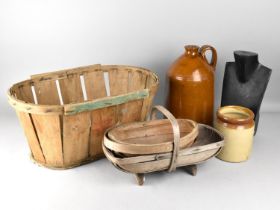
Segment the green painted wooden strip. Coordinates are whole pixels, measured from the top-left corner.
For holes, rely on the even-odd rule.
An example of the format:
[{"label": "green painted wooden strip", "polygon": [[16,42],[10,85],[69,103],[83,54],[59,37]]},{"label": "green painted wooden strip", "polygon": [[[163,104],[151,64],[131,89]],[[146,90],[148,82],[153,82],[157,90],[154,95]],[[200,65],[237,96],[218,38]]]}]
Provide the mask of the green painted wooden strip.
[{"label": "green painted wooden strip", "polygon": [[64,106],[64,111],[65,115],[71,115],[86,111],[90,111],[98,109],[112,106],[122,104],[127,102],[136,100],[143,99],[149,96],[149,92],[147,88],[143,90],[134,92],[122,95],[112,97],[108,97],[100,99],[97,99],[92,101],[75,104],[68,104]]}]

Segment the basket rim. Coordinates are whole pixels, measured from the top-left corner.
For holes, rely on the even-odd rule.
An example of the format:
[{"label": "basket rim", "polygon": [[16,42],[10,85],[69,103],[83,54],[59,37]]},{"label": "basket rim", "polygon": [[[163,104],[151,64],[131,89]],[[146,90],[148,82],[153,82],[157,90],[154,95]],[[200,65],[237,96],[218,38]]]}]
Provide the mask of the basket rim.
[{"label": "basket rim", "polygon": [[[8,102],[9,102],[11,106],[17,110],[29,113],[49,115],[55,115],[59,114],[60,115],[65,114],[67,115],[66,111],[70,107],[77,106],[89,102],[99,102],[105,100],[109,98],[113,99],[113,98],[122,96],[123,97],[128,96],[133,94],[144,94],[145,97],[150,97],[149,93],[151,88],[156,88],[159,84],[159,79],[158,74],[148,69],[141,67],[125,65],[106,65],[96,64],[94,65],[81,66],[79,67],[66,69],[55,71],[39,74],[32,75],[30,79],[24,80],[16,83],[11,86],[7,91]],[[54,105],[38,104],[23,101],[15,97],[12,93],[13,89],[21,86],[33,84],[36,81],[61,79],[74,74],[82,74],[86,72],[95,71],[102,71],[107,72],[117,68],[132,69],[136,71],[140,71],[148,75],[152,75],[154,83],[153,82],[150,88],[145,88],[141,91],[134,91],[129,93],[116,96],[109,96],[97,99],[89,100],[81,102]],[[148,95],[145,95],[145,92],[148,92]]]},{"label": "basket rim", "polygon": [[[149,147],[154,148],[159,147],[156,149],[161,151],[162,152],[156,152],[159,153],[163,153],[167,151],[162,151],[160,150],[167,150],[167,147],[173,145],[173,142],[165,142],[149,144],[145,144],[129,143],[121,141],[117,141],[113,139],[109,136],[109,132],[110,132],[121,127],[125,127],[131,125],[142,125],[151,123],[162,122],[166,122],[170,123],[171,122],[167,119],[155,119],[157,120],[147,121],[137,122],[125,123],[114,126],[106,130],[104,134],[104,140],[103,142],[106,147],[110,149],[110,147],[114,147],[118,145],[119,149],[118,153],[119,152],[122,152],[127,153],[122,150],[128,150],[128,147],[130,147],[130,151],[131,150],[129,154],[138,154],[140,153],[135,153],[136,148],[141,148],[143,149]],[[187,122],[192,126],[192,130],[188,133],[185,135],[180,137],[180,141],[181,140],[188,138],[194,139],[197,137],[198,133],[198,125],[195,121],[188,119],[175,119],[179,122]],[[147,151],[142,153],[140,154],[149,154],[151,153]]]}]

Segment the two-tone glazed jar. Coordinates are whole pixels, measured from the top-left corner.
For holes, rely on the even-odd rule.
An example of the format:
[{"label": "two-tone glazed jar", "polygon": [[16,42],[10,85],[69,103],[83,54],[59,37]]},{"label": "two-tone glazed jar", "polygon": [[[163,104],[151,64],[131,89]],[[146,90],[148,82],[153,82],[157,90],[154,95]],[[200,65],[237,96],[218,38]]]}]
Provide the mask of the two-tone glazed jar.
[{"label": "two-tone glazed jar", "polygon": [[222,160],[229,162],[240,162],[245,161],[249,158],[251,151],[253,142],[254,128],[255,125],[254,120],[254,113],[249,109],[244,107],[238,106],[225,106],[220,108],[217,112],[217,116],[214,122],[215,128],[221,132],[224,136],[225,144],[221,151],[217,157]]}]

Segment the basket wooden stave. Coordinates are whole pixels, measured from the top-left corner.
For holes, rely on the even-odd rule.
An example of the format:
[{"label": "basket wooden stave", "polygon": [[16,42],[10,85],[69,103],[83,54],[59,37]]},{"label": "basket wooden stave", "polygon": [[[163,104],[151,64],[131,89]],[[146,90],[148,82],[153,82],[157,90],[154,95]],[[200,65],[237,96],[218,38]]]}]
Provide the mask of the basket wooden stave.
[{"label": "basket wooden stave", "polygon": [[[39,164],[52,168],[69,168],[89,162],[102,157],[103,153],[101,144],[105,130],[110,127],[118,123],[138,121],[144,120],[151,107],[151,105],[159,84],[158,78],[155,74],[148,70],[136,67],[126,66],[107,65],[103,66],[98,64],[84,67],[47,73],[31,76],[31,79],[20,82],[12,86],[8,92],[8,98],[9,102],[15,109],[28,141],[31,152],[31,157]],[[106,74],[109,81],[109,86],[110,96],[107,96],[108,88],[106,86]],[[82,81],[81,77],[83,77],[85,91],[83,93]]]}]

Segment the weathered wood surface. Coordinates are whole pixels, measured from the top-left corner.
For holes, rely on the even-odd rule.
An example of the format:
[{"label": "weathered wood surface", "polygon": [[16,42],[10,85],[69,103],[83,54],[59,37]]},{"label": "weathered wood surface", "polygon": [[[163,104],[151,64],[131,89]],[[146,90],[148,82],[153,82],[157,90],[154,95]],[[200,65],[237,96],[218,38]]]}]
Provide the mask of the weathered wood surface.
[{"label": "weathered wood surface", "polygon": [[59,83],[62,97],[63,103],[64,104],[76,103],[80,103],[84,101],[84,99],[81,84],[80,80],[80,76],[77,74],[73,74],[75,75],[70,75],[63,79],[59,80]]},{"label": "weathered wood surface", "polygon": [[53,80],[57,80],[65,78],[69,75],[74,75],[72,74],[80,75],[93,71],[100,69],[101,65],[100,64],[97,64],[93,65],[85,66],[69,69],[60,70],[46,73],[36,74],[31,76],[31,79],[34,81]]},{"label": "weathered wood surface", "polygon": [[16,90],[17,91],[16,94],[17,94],[19,99],[25,101],[27,103],[34,103],[34,99],[31,87],[30,85],[25,85],[27,84],[19,86]]},{"label": "weathered wood surface", "polygon": [[[195,142],[191,147],[179,150],[176,162],[176,167],[184,167],[189,166],[187,170],[193,175],[195,175],[197,170],[195,165],[205,161],[217,155],[224,144],[224,140],[222,135],[218,131],[207,125],[199,124],[199,133],[197,138]],[[128,172],[136,174],[143,174],[158,171],[166,170],[170,168],[170,163],[172,159],[173,152],[163,153],[159,154],[141,155],[137,155],[132,157],[128,157],[123,154],[121,155],[112,150],[109,150],[103,143],[103,149],[106,156],[117,168],[122,170]]]},{"label": "weathered wood surface", "polygon": [[59,105],[60,103],[59,97],[55,81],[53,80],[46,80],[42,81],[39,81],[34,83],[34,86],[37,98],[38,104],[47,105]]},{"label": "weathered wood surface", "polygon": [[[89,142],[90,129],[91,125],[90,112],[79,113],[74,115],[68,116],[63,116],[63,149],[64,165],[71,165],[76,164],[88,158]],[[63,104],[80,103],[84,101],[84,98],[79,74],[70,74],[72,75],[67,75],[67,77],[59,80],[59,82]]]},{"label": "weathered wood surface", "polygon": [[46,163],[45,158],[41,147],[40,142],[37,135],[36,130],[31,119],[30,114],[23,112],[16,111],[18,117],[20,121],[21,125],[24,130],[25,135],[27,139],[33,158],[43,163]]},{"label": "weathered wood surface", "polygon": [[58,167],[62,167],[64,165],[63,160],[63,151],[62,146],[61,129],[60,116],[42,115],[40,115],[32,114],[32,117],[36,130],[45,159],[47,164],[50,165]]},{"label": "weathered wood surface", "polygon": [[[10,88],[7,95],[10,104],[17,110],[20,120],[25,131],[32,154],[33,159],[43,165],[52,168],[67,168],[82,164],[95,159],[103,155],[102,146],[102,141],[105,130],[114,125],[121,122],[129,122],[139,120],[145,113],[146,107],[143,111],[143,101],[150,97],[154,97],[155,92],[150,92],[149,88],[158,87],[158,79],[153,73],[145,69],[128,66],[107,65],[103,66],[98,64],[53,72],[33,75],[30,80],[26,80],[15,84]],[[110,95],[107,94],[104,77],[104,73],[108,74],[109,78],[109,90]],[[85,95],[83,89],[80,77],[84,78],[85,88]],[[152,78],[150,85],[148,89],[147,83],[147,77]],[[31,90],[34,86],[34,92]],[[34,104],[37,100],[38,104]]]},{"label": "weathered wood surface", "polygon": [[[132,101],[145,98],[149,96],[148,92],[149,91],[145,89],[143,90],[142,90],[113,97],[108,97],[94,100],[86,102],[73,104],[66,104],[64,107],[64,111],[66,115],[70,115],[79,113],[81,112],[94,110],[104,108],[106,107],[121,106],[130,101]],[[120,113],[120,111],[117,113],[122,116],[122,115],[126,113]]]},{"label": "weathered wood surface", "polygon": [[78,163],[88,158],[89,150],[89,140],[91,124],[91,116],[90,112],[84,112],[76,115],[70,116],[63,116],[63,148],[64,164],[66,165],[70,165]]},{"label": "weathered wood surface", "polygon": [[[143,107],[141,113],[141,120],[144,120],[148,111],[148,107],[153,99],[159,84],[157,76],[153,73],[145,69],[134,67],[129,66],[125,66],[107,65],[103,66],[99,65],[94,65],[65,70],[54,72],[40,74],[31,76],[32,79],[23,81],[16,84],[11,87],[8,92],[8,100],[11,105],[16,109],[23,112],[46,115],[51,115],[64,114],[64,106],[59,104],[60,102],[56,87],[55,80],[59,80],[64,79],[74,74],[85,75],[85,81],[86,79],[86,75],[96,71],[108,72],[109,70],[119,68],[119,67],[123,69],[126,68],[134,72],[133,73],[131,79],[135,78],[133,75],[135,71],[142,74],[142,78],[141,81],[143,82],[145,78],[150,78],[145,80],[145,86],[149,93],[147,97],[143,103]],[[23,86],[25,87],[34,85],[39,105],[34,104],[32,100],[30,103],[30,100],[25,101],[20,98],[16,96],[15,92],[19,92],[19,87]],[[50,87],[50,89],[42,90],[42,86]],[[51,95],[51,92],[55,94],[49,99],[47,96]],[[137,84],[139,80],[131,82]],[[141,100],[147,96],[138,98]],[[128,102],[126,99],[123,103]],[[46,96],[43,92],[47,92]],[[40,104],[41,100],[44,104]],[[39,85],[37,84],[43,82]],[[37,91],[39,93],[37,96]],[[137,79],[137,75],[135,79]]]},{"label": "weathered wood surface", "polygon": [[[136,121],[140,121],[138,120],[141,119],[142,108],[143,106],[143,101],[146,99],[144,98],[142,99],[136,100],[129,102],[127,102],[123,108],[122,113],[123,111],[122,117],[120,121],[123,123]],[[133,71],[131,68],[128,75],[128,88],[127,92],[134,92],[140,90],[145,89],[146,84],[147,76],[146,74],[143,74],[139,71]],[[147,96],[149,93],[148,91]]]},{"label": "weathered wood surface", "polygon": [[144,174],[136,174],[136,180],[138,184],[138,185],[142,186],[144,184],[145,178]]},{"label": "weathered wood surface", "polygon": [[190,166],[186,166],[185,168],[187,172],[193,176],[196,176],[197,172],[197,165],[188,165]]},{"label": "weathered wood surface", "polygon": [[[129,80],[128,75],[129,77],[129,71],[124,68],[116,69],[118,68],[112,68],[114,69],[109,69],[108,74],[109,74],[110,94],[112,96],[123,95],[127,94],[128,90]],[[123,120],[125,114],[126,116],[127,108],[126,104],[116,104],[115,109],[116,114],[117,112],[117,117],[116,121],[117,123],[121,123]],[[134,100],[141,99],[139,98],[135,98]],[[146,92],[145,95],[147,94],[148,96],[148,92]]]},{"label": "weathered wood surface", "polygon": [[[146,122],[139,122],[124,124],[115,127],[109,130],[104,138],[104,144],[107,148],[115,151],[116,152],[128,154],[147,154],[162,153],[167,152],[174,151],[174,147],[185,148],[193,143],[198,134],[198,128],[197,124],[193,121],[180,119],[181,120],[176,120],[171,113],[161,106],[155,106],[152,113],[150,118],[155,118],[155,111],[159,111],[169,119],[158,120],[154,120]],[[174,138],[178,138],[178,142],[174,146]]]},{"label": "weathered wood surface", "polygon": [[115,110],[111,107],[109,108],[104,108],[100,110],[93,111],[91,116],[92,124],[91,131],[90,150],[90,155],[93,156],[103,156],[102,143],[104,134],[107,129],[112,126],[116,123],[116,115],[114,112]]},{"label": "weathered wood surface", "polygon": [[[92,126],[91,124],[89,151],[90,156],[96,156],[98,157],[103,155],[102,146],[102,142],[104,133],[106,129],[112,126],[116,123],[116,118],[115,107],[110,107],[104,108],[103,105],[98,109],[92,110],[91,115],[91,120]],[[104,72],[102,70],[93,72],[84,75],[85,80],[85,84],[87,95],[89,100],[100,100],[102,98],[106,98],[106,96],[108,100],[106,89],[104,77]]]},{"label": "weathered wood surface", "polygon": [[35,104],[29,103],[24,103],[23,105],[22,101],[12,98],[14,99],[12,99],[8,97],[8,101],[11,106],[15,109],[19,111],[32,114],[49,115],[60,115],[64,114],[64,107],[60,105],[41,105],[39,106]]},{"label": "weathered wood surface", "polygon": [[[113,150],[117,152],[129,154],[151,154],[158,153],[169,152],[173,151],[173,143],[174,135],[171,124],[169,120],[156,120],[148,122],[140,122],[129,124],[121,125],[120,128],[118,127],[109,130],[106,137],[104,137],[104,143],[107,148]],[[180,132],[180,136],[179,148],[181,149],[185,148],[193,143],[198,134],[198,127],[196,123],[190,120],[180,120],[177,125],[181,127]]]},{"label": "weathered wood surface", "polygon": [[85,73],[84,76],[85,85],[88,98],[88,100],[98,99],[102,98],[107,97],[106,89],[104,79],[104,72],[101,70],[90,72]]}]

